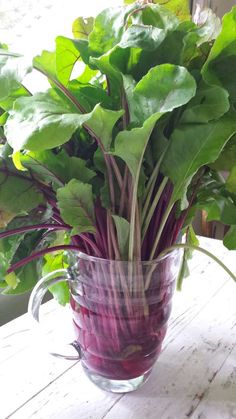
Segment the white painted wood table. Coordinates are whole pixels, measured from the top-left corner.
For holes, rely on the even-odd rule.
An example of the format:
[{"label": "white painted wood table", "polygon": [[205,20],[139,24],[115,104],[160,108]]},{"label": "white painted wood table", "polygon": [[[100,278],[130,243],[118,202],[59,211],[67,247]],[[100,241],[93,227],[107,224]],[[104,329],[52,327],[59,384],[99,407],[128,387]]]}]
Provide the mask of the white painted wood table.
[{"label": "white painted wood table", "polygon": [[[203,256],[195,253],[191,263],[191,277],[185,280],[183,292],[175,295],[172,315],[167,336],[164,343],[163,351],[148,382],[138,391],[125,395],[109,394],[95,387],[85,376],[79,363],[55,359],[43,352],[38,345],[35,332],[31,330],[31,322],[26,314],[0,328],[0,418],[26,419],[33,417],[37,419],[183,419],[229,419],[236,418],[236,285],[220,268]],[[201,243],[221,258],[232,270],[236,271],[236,252],[228,252],[219,241],[202,239]],[[44,304],[43,317],[49,336],[55,320],[60,323],[59,316],[61,312],[54,302]]]}]

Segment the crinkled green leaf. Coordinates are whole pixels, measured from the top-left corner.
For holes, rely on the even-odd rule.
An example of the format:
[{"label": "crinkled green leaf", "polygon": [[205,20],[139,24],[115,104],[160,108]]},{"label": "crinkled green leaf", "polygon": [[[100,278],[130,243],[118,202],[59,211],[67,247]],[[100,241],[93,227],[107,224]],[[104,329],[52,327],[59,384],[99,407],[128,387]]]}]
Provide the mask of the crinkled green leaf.
[{"label": "crinkled green leaf", "polygon": [[95,219],[93,202],[92,187],[91,185],[83,183],[77,180],[71,180],[66,186],[57,190],[57,194],[58,206],[60,210],[63,220],[73,228],[72,234],[79,234],[85,232],[95,232]]}]

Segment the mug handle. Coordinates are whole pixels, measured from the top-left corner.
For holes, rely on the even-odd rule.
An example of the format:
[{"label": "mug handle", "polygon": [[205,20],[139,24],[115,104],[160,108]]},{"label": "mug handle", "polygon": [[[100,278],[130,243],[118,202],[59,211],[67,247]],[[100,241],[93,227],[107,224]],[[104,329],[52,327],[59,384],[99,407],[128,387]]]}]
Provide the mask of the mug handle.
[{"label": "mug handle", "polygon": [[[69,282],[69,272],[65,269],[60,269],[48,274],[39,280],[31,293],[28,305],[28,313],[33,320],[39,325],[40,323],[39,317],[40,307],[44,296],[48,290],[48,287],[61,282],[65,281]],[[72,342],[72,343],[65,345],[65,354],[56,353],[56,352],[49,351],[50,354],[58,358],[61,358],[69,360],[77,361],[81,359],[81,349],[77,341]],[[73,355],[71,354],[73,350]]]}]

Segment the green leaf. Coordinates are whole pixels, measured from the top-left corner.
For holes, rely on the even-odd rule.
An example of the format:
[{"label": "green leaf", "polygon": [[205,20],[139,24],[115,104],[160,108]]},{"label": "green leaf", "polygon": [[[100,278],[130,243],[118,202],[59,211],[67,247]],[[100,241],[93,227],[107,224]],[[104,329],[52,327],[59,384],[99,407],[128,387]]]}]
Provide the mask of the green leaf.
[{"label": "green leaf", "polygon": [[114,49],[105,54],[98,58],[92,57],[90,58],[90,62],[93,67],[99,70],[103,74],[105,74],[109,82],[109,88],[111,96],[113,100],[114,106],[115,109],[119,108],[121,103],[122,81],[122,77],[121,68],[124,73],[126,72],[123,67],[126,67],[129,60],[129,50],[120,48],[116,46]]},{"label": "green leaf", "polygon": [[231,170],[226,182],[225,186],[228,191],[234,194],[236,194],[236,166],[234,166]]},{"label": "green leaf", "polygon": [[79,40],[75,39],[71,39],[63,36],[56,37],[56,72],[58,80],[65,85],[67,85],[70,79],[72,71],[77,61],[81,60],[87,64],[89,60],[88,43],[86,40],[79,39]]},{"label": "green leaf", "polygon": [[117,233],[119,248],[121,254],[124,261],[127,256],[128,246],[128,240],[129,236],[130,226],[129,222],[125,219],[119,216],[115,215],[112,216],[112,217],[115,223]]},{"label": "green leaf", "polygon": [[39,190],[37,190],[31,178],[24,177],[20,177],[17,172],[13,170],[9,171],[4,164],[0,163],[0,212],[5,220],[9,217],[10,220],[12,215],[21,214],[29,211],[36,207],[44,202],[43,196]]},{"label": "green leaf", "polygon": [[[153,3],[156,4],[162,5],[169,10],[173,12],[182,20],[190,19],[189,1],[187,0],[153,0]],[[135,2],[137,0],[124,0],[125,5],[126,4],[131,4]]]},{"label": "green leaf", "polygon": [[[141,15],[141,20],[144,25],[150,25],[157,28],[164,30],[167,34],[168,31],[172,31],[177,28],[179,24],[179,20],[176,16],[175,14],[165,7],[162,6],[158,4],[151,4],[151,2],[148,6],[143,9],[139,15]],[[135,14],[134,13],[133,18],[135,18]]]},{"label": "green leaf", "polygon": [[12,92],[19,89],[22,81],[25,77],[31,70],[31,64],[24,58],[20,56],[15,56],[4,49],[0,49],[0,102],[6,100],[11,93]]},{"label": "green leaf", "polygon": [[23,294],[33,289],[37,282],[39,275],[36,262],[31,262],[23,267],[20,271],[15,274],[16,276],[16,280],[18,283],[16,287],[10,287],[10,286],[5,289],[4,288],[3,294],[8,295],[16,295]]},{"label": "green leaf", "polygon": [[8,117],[8,113],[6,112],[4,112],[4,113],[0,115],[0,126],[3,126],[6,122]]},{"label": "green leaf", "polygon": [[[177,288],[179,291],[183,289],[182,288],[184,278],[188,277],[190,273],[188,265],[188,261],[192,258],[193,251],[189,249],[184,249],[183,257],[177,281]],[[190,225],[187,230],[185,242],[190,245],[199,247],[199,241],[194,232],[192,225]]]},{"label": "green leaf", "polygon": [[29,97],[30,95],[29,91],[28,91],[22,86],[19,88],[9,93],[8,97],[4,100],[0,101],[0,107],[6,111],[7,111],[11,110],[14,104],[15,100],[21,97]]},{"label": "green leaf", "polygon": [[236,7],[233,7],[230,13],[225,15],[222,22],[222,30],[215,42],[212,48],[208,58],[202,70],[203,78],[210,84],[222,86],[228,91],[233,101],[236,101],[236,74],[235,70],[236,60]]},{"label": "green leaf", "polygon": [[127,7],[122,7],[108,8],[103,11],[95,18],[93,30],[90,34],[89,39],[89,44],[90,50],[93,56],[99,56],[104,54],[111,49],[120,42],[125,29],[126,22],[130,13],[141,6],[136,5],[132,5]]},{"label": "green leaf", "polygon": [[225,247],[226,247],[230,250],[235,250],[236,248],[236,225],[232,225],[229,230],[226,234],[223,241]]},{"label": "green leaf", "polygon": [[94,19],[93,17],[89,17],[85,18],[83,17],[79,17],[73,22],[72,29],[73,35],[75,39],[88,39],[88,37],[92,30],[93,29]]},{"label": "green leaf", "polygon": [[129,101],[131,117],[136,123],[141,124],[152,115],[157,112],[162,113],[169,112],[176,108],[185,104],[195,95],[196,88],[196,84],[194,79],[184,67],[177,66],[169,64],[162,64],[164,65],[157,66],[151,69],[140,81],[136,86],[133,92],[133,99]]},{"label": "green leaf", "polygon": [[75,65],[78,61],[84,61],[84,63],[88,63],[89,58],[88,43],[86,40],[75,40],[62,36],[58,36],[56,39],[56,51],[51,52],[51,51],[44,50],[41,54],[35,57],[33,61],[34,67],[41,72],[46,76],[54,83],[58,82],[66,86],[67,86],[70,80],[73,69]]},{"label": "green leaf", "polygon": [[71,180],[66,186],[57,190],[57,194],[58,206],[60,210],[63,220],[72,227],[73,227],[72,234],[80,234],[84,232],[89,232],[93,233],[96,231],[95,224],[95,216],[94,211],[92,190],[92,186],[88,184],[85,184],[77,180]]},{"label": "green leaf", "polygon": [[92,131],[99,137],[106,151],[109,151],[112,140],[112,133],[114,126],[124,113],[124,110],[117,111],[113,111],[104,109],[100,106],[96,106],[93,112],[91,113],[87,124]]},{"label": "green leaf", "polygon": [[[38,259],[29,263],[15,271],[16,279],[18,283],[16,288],[8,287],[4,290],[4,294],[10,294],[15,295],[24,293],[32,289],[36,284],[41,274],[41,268],[42,259]],[[36,250],[41,239],[42,239],[43,233],[42,231],[36,231],[25,234],[22,234],[22,240],[18,239],[15,243],[15,250],[13,258],[9,258],[10,254],[8,252],[8,261],[7,265],[13,264],[19,261],[28,256],[32,253],[33,249]],[[15,238],[13,236],[11,241],[14,245]],[[15,219],[12,224],[17,225]],[[4,243],[5,245],[5,238]]]},{"label": "green leaf", "polygon": [[[43,266],[43,275],[46,275],[56,270],[66,268],[67,266],[64,259],[63,252],[58,253],[54,255],[51,254],[45,255],[44,260],[45,258],[45,262]],[[68,283],[65,281],[54,285],[49,288],[49,290],[52,294],[55,299],[60,305],[65,306],[70,300],[70,295]]]},{"label": "green leaf", "polygon": [[48,183],[52,182],[59,186],[63,186],[64,183],[68,183],[72,178],[77,179],[83,182],[88,182],[95,176],[95,172],[86,167],[86,161],[76,157],[70,157],[63,151],[62,151],[56,155],[51,151],[44,151],[40,152],[29,152],[26,154],[21,154],[20,157],[21,164],[26,168],[31,170],[39,179],[47,182]]},{"label": "green leaf", "polygon": [[35,68],[41,72],[46,76],[47,76],[51,79],[57,79],[56,66],[56,52],[46,51],[48,50],[43,50],[41,54],[35,57],[34,56],[33,62],[34,68]]},{"label": "green leaf", "polygon": [[[180,199],[184,198],[186,193],[187,188],[190,183],[193,176],[199,169],[199,168],[216,160],[226,143],[236,131],[236,116],[234,112],[229,112],[218,120],[210,122],[207,124],[183,125],[175,129],[170,140],[170,145],[165,156],[161,167],[162,173],[170,178],[174,185],[174,190],[172,196],[173,203]],[[187,205],[186,200],[182,206]]]},{"label": "green leaf", "polygon": [[227,91],[217,86],[211,86],[201,83],[198,88],[195,96],[188,104],[186,109],[183,114],[181,118],[181,123],[186,123],[190,124],[197,123],[206,123],[212,120],[217,119],[224,115],[228,111],[230,106]]},{"label": "green leaf", "polygon": [[64,306],[70,302],[70,293],[69,286],[67,282],[62,282],[55,284],[49,288],[49,290],[52,294],[54,298],[60,305]]},{"label": "green leaf", "polygon": [[111,109],[113,104],[111,98],[107,94],[105,90],[100,87],[93,85],[81,83],[77,80],[72,80],[68,85],[68,89],[77,100],[80,104],[84,108],[86,112],[91,112],[98,103],[103,107]]},{"label": "green leaf", "polygon": [[227,144],[218,158],[211,166],[214,170],[221,171],[231,171],[236,165],[236,136],[233,136]]},{"label": "green leaf", "polygon": [[164,40],[166,32],[164,30],[150,26],[138,25],[132,25],[125,31],[118,45],[122,48],[140,48],[149,51],[155,50],[158,45]]},{"label": "green leaf", "polygon": [[126,131],[126,130],[119,132],[115,140],[115,147],[114,154],[122,159],[127,165],[134,179],[138,176],[141,166],[143,157],[148,141],[156,122],[162,115],[157,113],[153,115],[146,121],[144,123],[143,127],[135,128],[130,131]]},{"label": "green leaf", "polygon": [[38,93],[31,97],[18,99],[15,103],[14,108],[10,113],[10,115],[5,126],[5,134],[9,143],[14,150],[14,152],[25,149],[32,151],[42,151],[56,147],[63,144],[69,140],[78,127],[85,123],[93,130],[94,134],[102,139],[105,147],[110,144],[112,137],[112,130],[115,123],[122,115],[123,111],[116,112],[104,109],[98,104],[91,113],[85,114],[79,114],[77,108],[68,100],[59,96],[54,90],[50,90],[44,93]]}]

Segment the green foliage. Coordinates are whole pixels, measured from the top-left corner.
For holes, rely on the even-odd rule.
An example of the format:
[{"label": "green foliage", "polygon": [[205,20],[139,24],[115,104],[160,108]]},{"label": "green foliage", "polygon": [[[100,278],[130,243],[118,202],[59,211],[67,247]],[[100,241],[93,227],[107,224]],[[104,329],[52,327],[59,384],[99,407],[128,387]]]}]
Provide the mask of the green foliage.
[{"label": "green foliage", "polygon": [[222,86],[228,91],[233,101],[236,101],[236,76],[235,72],[236,56],[236,7],[233,7],[232,11],[224,16],[221,32],[214,44],[207,60],[203,68],[202,73],[204,78],[207,83]]},{"label": "green foliage", "polygon": [[[236,116],[235,112],[229,112],[217,120],[209,122],[208,124],[181,125],[175,129],[171,137],[169,146],[162,165],[162,172],[171,179],[174,185],[174,189],[172,197],[173,202],[183,199],[182,208],[186,208],[187,204],[185,198],[186,191],[195,173],[203,166],[215,161],[222,150],[224,146],[236,131]],[[184,151],[184,160],[183,157],[183,149]]]},{"label": "green foliage", "polygon": [[22,165],[33,173],[38,179],[48,183],[52,183],[58,186],[62,186],[66,183],[73,179],[77,179],[85,183],[90,181],[96,174],[90,169],[86,167],[86,161],[76,157],[69,157],[64,151],[60,151],[58,154],[54,154],[51,150],[48,150],[40,152],[29,152],[26,154],[20,154],[20,161]]},{"label": "green foliage", "polygon": [[[108,146],[111,140],[111,132],[115,123],[120,117],[123,112],[117,112],[106,110],[97,105],[91,113],[87,114],[79,114],[77,107],[67,99],[59,95],[57,91],[51,89],[44,93],[38,93],[33,96],[16,100],[14,107],[6,123],[5,132],[9,143],[15,151],[26,149],[32,151],[41,151],[53,148],[66,143],[79,126],[82,126],[85,122],[92,129],[95,135],[102,138],[105,146]],[[21,130],[17,129],[21,125]]]},{"label": "green foliage", "polygon": [[[24,80],[32,66],[19,56],[8,52],[5,46],[1,44],[0,59],[0,227],[0,286],[5,293],[20,293],[31,289],[42,274],[67,265],[63,248],[70,245],[94,256],[110,259],[121,257],[130,260],[155,258],[185,231],[188,246],[199,246],[190,224],[194,213],[199,209],[207,210],[208,220],[217,220],[230,227],[223,243],[229,248],[236,248],[235,230],[236,222],[236,116],[235,112],[236,92],[236,7],[224,17],[222,31],[219,20],[211,11],[204,11],[201,15],[202,23],[198,26],[189,19],[188,1],[178,0],[156,0],[150,3],[127,1],[128,5],[104,10],[95,19],[78,17],[73,25],[74,40],[63,36],[56,37],[55,51],[44,51],[33,59],[33,68],[47,77],[50,84],[48,91],[32,94],[24,87]],[[64,283],[50,288],[54,296],[62,305],[69,301],[68,285]],[[187,270],[187,260],[192,253],[186,248],[179,279],[179,287]],[[59,251],[36,260],[34,256],[52,246],[60,246]],[[226,181],[217,174],[220,169],[229,172]],[[35,231],[24,230],[29,225],[34,225]],[[13,235],[5,238],[5,232],[10,229]]]}]

